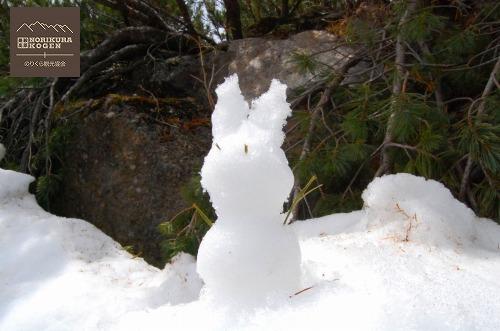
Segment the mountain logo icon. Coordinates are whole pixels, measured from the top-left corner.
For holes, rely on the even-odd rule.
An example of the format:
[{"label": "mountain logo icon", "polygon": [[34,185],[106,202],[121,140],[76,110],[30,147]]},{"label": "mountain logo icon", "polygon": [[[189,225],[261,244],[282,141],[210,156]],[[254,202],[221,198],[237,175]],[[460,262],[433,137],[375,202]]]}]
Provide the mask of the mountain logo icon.
[{"label": "mountain logo icon", "polygon": [[32,32],[37,31],[41,31],[52,30],[58,32],[73,33],[73,32],[66,24],[60,25],[62,24],[49,24],[37,21],[34,22],[29,24],[27,23],[23,23],[16,31],[18,32],[23,29],[27,29]]}]

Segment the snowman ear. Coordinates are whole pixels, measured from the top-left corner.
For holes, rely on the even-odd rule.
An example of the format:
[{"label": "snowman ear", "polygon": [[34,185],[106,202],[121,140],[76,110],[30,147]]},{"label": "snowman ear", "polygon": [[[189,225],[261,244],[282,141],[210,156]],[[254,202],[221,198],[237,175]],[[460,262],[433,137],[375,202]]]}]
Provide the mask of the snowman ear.
[{"label": "snowman ear", "polygon": [[234,74],[224,80],[226,81],[217,87],[216,91],[218,98],[212,117],[212,130],[214,138],[218,138],[223,137],[236,131],[247,117],[249,112],[249,105],[244,99],[241,93],[238,82],[238,76]]},{"label": "snowman ear", "polygon": [[287,86],[276,79],[273,79],[270,86],[269,90],[252,102],[252,110],[249,116],[250,121],[268,132],[271,138],[271,142],[281,146],[284,140],[283,128],[286,123],[286,118],[290,116],[292,111],[289,104],[286,100],[286,92]]}]

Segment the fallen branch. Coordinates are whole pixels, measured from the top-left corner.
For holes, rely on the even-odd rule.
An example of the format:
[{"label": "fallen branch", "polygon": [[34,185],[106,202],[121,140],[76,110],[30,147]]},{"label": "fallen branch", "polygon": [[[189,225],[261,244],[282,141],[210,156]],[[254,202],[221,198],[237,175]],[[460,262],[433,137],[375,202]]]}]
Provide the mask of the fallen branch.
[{"label": "fallen branch", "polygon": [[115,32],[95,48],[81,54],[81,73],[85,72],[91,65],[100,61],[108,57],[110,53],[127,45],[140,44],[150,44],[165,41],[168,34],[164,31],[156,28],[145,26],[140,27],[130,27],[124,28]]},{"label": "fallen branch", "polygon": [[119,50],[114,52],[112,55],[101,61],[89,67],[85,72],[66,92],[63,96],[60,101],[65,102],[73,94],[87,82],[96,74],[109,65],[118,60],[120,60],[131,54],[135,54],[144,49],[145,49],[146,45],[130,45],[126,46]]}]

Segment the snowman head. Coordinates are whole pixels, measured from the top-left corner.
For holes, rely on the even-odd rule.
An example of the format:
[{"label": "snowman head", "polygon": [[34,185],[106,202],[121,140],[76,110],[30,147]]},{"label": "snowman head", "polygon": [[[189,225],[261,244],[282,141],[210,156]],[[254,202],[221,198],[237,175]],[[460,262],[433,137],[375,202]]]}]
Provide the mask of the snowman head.
[{"label": "snowman head", "polygon": [[219,219],[262,220],[280,214],[293,185],[293,175],[281,146],[284,140],[283,126],[291,112],[290,106],[286,101],[286,86],[274,79],[268,91],[252,102],[251,108],[240,93],[237,75],[233,75],[217,88],[218,101],[212,116],[213,141],[211,150],[206,157],[201,171],[203,188],[208,192]]}]

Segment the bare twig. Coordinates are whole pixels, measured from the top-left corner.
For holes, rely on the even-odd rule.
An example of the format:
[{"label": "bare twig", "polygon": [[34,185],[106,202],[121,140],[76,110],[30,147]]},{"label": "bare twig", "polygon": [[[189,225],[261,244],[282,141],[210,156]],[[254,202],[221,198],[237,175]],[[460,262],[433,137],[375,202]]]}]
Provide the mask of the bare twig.
[{"label": "bare twig", "polygon": [[301,290],[296,292],[293,294],[289,296],[289,298],[293,298],[291,297],[296,296],[313,288],[314,288],[314,286],[310,286],[308,287],[307,287]]}]

